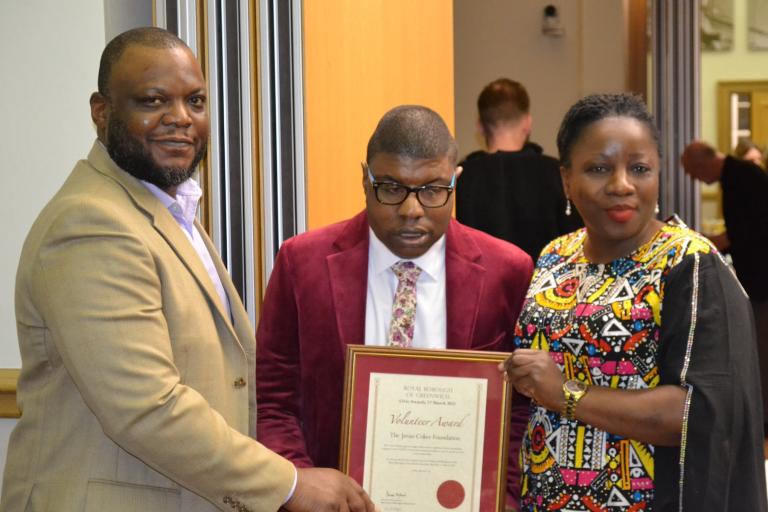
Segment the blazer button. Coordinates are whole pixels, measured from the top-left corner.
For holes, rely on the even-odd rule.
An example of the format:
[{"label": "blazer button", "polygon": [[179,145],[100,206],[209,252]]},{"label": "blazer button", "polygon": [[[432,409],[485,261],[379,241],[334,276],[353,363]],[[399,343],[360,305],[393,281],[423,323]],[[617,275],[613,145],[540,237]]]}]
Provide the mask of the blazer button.
[{"label": "blazer button", "polygon": [[234,384],[233,382],[235,388],[242,388],[246,386],[246,384],[247,384],[245,379],[241,377],[240,377],[236,379],[235,378]]}]

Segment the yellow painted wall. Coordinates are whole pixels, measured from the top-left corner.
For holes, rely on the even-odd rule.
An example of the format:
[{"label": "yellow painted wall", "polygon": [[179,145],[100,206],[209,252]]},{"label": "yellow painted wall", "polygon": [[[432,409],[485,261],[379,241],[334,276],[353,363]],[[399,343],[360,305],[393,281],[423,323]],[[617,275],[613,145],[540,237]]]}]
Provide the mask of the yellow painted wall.
[{"label": "yellow painted wall", "polygon": [[734,0],[734,19],[733,48],[729,51],[701,53],[701,133],[702,139],[716,145],[718,141],[717,132],[717,83],[721,81],[768,80],[768,51],[749,51],[747,42],[748,0]]},{"label": "yellow painted wall", "polygon": [[454,126],[453,25],[452,0],[304,0],[304,66],[308,228],[315,228],[350,217],[364,208],[361,163],[364,159],[367,142],[381,116],[391,107],[408,103],[425,105],[440,113],[452,131]]}]

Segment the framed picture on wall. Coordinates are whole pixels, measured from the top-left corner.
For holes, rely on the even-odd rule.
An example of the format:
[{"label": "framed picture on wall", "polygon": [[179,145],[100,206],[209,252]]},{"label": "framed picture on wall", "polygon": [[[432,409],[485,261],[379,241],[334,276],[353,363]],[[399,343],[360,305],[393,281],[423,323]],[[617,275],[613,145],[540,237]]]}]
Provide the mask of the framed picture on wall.
[{"label": "framed picture on wall", "polygon": [[701,0],[701,16],[700,25],[701,47],[701,51],[728,51],[732,49],[733,42],[734,20],[734,0]]},{"label": "framed picture on wall", "polygon": [[748,19],[747,23],[748,27],[748,49],[757,51],[768,50],[768,0],[748,0]]}]

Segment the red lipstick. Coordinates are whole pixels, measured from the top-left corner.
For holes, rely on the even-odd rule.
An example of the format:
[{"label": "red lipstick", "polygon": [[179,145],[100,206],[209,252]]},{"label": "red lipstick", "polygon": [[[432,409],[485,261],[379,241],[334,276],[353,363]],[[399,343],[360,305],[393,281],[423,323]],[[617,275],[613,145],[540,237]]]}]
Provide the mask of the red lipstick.
[{"label": "red lipstick", "polygon": [[626,223],[630,221],[634,216],[636,212],[636,209],[628,206],[623,205],[619,205],[608,209],[606,211],[610,219],[615,222],[620,223]]}]

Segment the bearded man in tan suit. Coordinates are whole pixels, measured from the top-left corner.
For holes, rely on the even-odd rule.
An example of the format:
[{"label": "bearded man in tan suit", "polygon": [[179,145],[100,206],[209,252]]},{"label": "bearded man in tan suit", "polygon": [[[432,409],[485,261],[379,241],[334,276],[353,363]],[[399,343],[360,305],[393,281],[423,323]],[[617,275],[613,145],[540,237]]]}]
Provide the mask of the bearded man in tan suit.
[{"label": "bearded man in tan suit", "polygon": [[337,510],[374,511],[372,503],[356,483],[336,471],[300,469],[255,441],[254,334],[242,304],[212,244],[194,217],[201,190],[190,177],[206,149],[209,127],[204,77],[190,49],[177,37],[159,28],[140,28],[122,34],[107,45],[101,60],[98,91],[91,96],[91,113],[99,136],[86,160],[79,161],[66,182],[38,217],[24,244],[16,282],[16,314],[22,365],[17,397],[23,414],[11,437],[3,485],[1,511],[211,511]]}]

